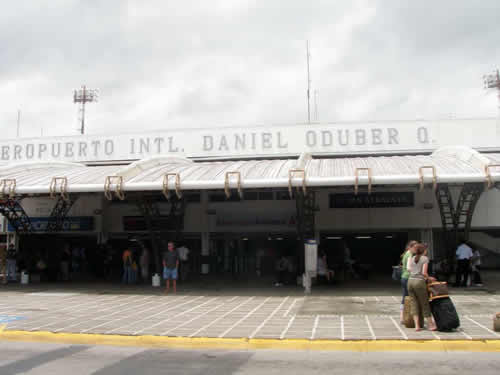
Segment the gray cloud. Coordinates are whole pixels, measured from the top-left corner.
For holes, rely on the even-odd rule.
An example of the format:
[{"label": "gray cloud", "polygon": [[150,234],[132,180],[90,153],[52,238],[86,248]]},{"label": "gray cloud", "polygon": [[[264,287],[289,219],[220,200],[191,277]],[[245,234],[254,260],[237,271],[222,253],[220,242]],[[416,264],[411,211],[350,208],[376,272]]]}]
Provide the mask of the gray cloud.
[{"label": "gray cloud", "polygon": [[15,137],[16,109],[22,109],[22,136],[37,136],[43,127],[45,135],[76,134],[77,109],[72,102],[72,90],[82,84],[101,89],[100,102],[88,106],[88,133],[94,133],[201,126],[301,122],[306,120],[305,40],[311,40],[311,70],[313,89],[317,90],[320,121],[432,118],[444,116],[471,117],[497,116],[496,95],[483,91],[481,77],[499,65],[500,5],[497,1],[426,1],[414,2],[386,1],[286,1],[147,1],[78,1],[56,0],[44,3],[22,0],[4,6],[0,15],[0,124],[5,137]]}]

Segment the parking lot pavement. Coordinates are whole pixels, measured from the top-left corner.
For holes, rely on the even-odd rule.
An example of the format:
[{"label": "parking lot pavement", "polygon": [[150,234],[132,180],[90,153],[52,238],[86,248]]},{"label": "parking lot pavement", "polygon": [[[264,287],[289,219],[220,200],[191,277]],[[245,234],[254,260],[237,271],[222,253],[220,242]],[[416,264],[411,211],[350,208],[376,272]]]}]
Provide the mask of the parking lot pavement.
[{"label": "parking lot pavement", "polygon": [[165,296],[140,294],[98,294],[79,292],[44,292],[18,293],[5,291],[0,294],[0,323],[7,330],[38,331],[132,335],[149,335],[191,337],[301,339],[319,340],[324,339],[354,340],[415,339],[464,340],[500,339],[500,333],[492,331],[492,315],[500,311],[500,296],[488,294],[455,295],[453,299],[461,320],[461,327],[457,331],[448,333],[426,331],[416,332],[399,324],[400,296],[337,297],[333,296],[254,296],[206,295],[190,294]]}]

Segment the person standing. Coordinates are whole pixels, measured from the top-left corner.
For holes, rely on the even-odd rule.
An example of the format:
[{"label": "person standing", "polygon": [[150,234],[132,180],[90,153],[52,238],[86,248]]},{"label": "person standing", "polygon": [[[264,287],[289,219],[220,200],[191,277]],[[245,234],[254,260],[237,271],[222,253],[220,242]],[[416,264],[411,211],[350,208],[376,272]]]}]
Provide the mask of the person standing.
[{"label": "person standing", "polygon": [[457,271],[456,275],[455,286],[457,287],[461,286],[466,287],[469,274],[470,264],[470,260],[473,256],[472,249],[467,244],[465,240],[461,240],[461,244],[458,247],[456,252],[457,260]]},{"label": "person standing", "polygon": [[183,245],[177,248],[178,256],[179,254],[180,264],[180,277],[182,281],[186,281],[188,277],[189,273],[189,254],[190,250],[183,244]]},{"label": "person standing", "polygon": [[63,252],[61,256],[60,268],[62,281],[68,281],[69,279],[69,268],[71,260],[71,253],[69,243],[64,246]]},{"label": "person standing", "polygon": [[425,255],[427,248],[421,243],[414,245],[414,253],[408,258],[407,265],[407,270],[409,271],[408,288],[408,294],[412,297],[411,306],[411,314],[413,317],[415,324],[416,331],[420,331],[423,327],[420,326],[419,312],[421,311],[423,316],[428,320],[428,329],[434,332],[437,328],[431,313],[427,288],[427,280],[429,279],[428,270],[429,259]]},{"label": "person standing", "polygon": [[141,253],[140,259],[141,275],[144,282],[147,282],[149,275],[150,255],[149,250],[148,248],[144,246],[142,250],[142,255]]},{"label": "person standing", "polygon": [[413,240],[407,244],[403,253],[401,257],[401,269],[402,267],[401,277],[402,299],[400,307],[400,322],[403,323],[403,317],[404,303],[405,297],[409,295],[408,292],[408,281],[410,274],[408,268],[407,269],[408,260],[415,252],[415,247],[418,243],[417,241]]},{"label": "person standing", "polygon": [[163,276],[166,281],[166,288],[165,293],[168,294],[170,290],[170,280],[172,280],[173,286],[173,291],[176,295],[176,283],[178,275],[179,260],[179,256],[174,244],[171,240],[167,245],[167,251],[163,255]]},{"label": "person standing", "polygon": [[132,265],[133,261],[132,256],[132,251],[128,248],[126,249],[125,249],[122,256],[123,266],[123,272],[122,283],[127,284],[133,283],[132,282],[133,277],[132,272]]},{"label": "person standing", "polygon": [[3,276],[2,284],[7,284],[7,275],[6,256],[6,249],[4,245],[0,245],[0,272]]},{"label": "person standing", "polygon": [[7,262],[7,280],[10,281],[17,281],[17,252],[14,244],[12,243],[8,246],[6,258]]},{"label": "person standing", "polygon": [[477,286],[483,286],[483,285],[480,273],[481,261],[481,255],[479,251],[480,250],[475,249],[473,252],[473,256],[471,260],[472,265],[473,281],[476,287]]},{"label": "person standing", "polygon": [[332,280],[334,275],[334,271],[328,268],[328,262],[327,257],[325,252],[321,252],[318,256],[317,261],[317,275],[325,278],[327,283],[330,283]]}]

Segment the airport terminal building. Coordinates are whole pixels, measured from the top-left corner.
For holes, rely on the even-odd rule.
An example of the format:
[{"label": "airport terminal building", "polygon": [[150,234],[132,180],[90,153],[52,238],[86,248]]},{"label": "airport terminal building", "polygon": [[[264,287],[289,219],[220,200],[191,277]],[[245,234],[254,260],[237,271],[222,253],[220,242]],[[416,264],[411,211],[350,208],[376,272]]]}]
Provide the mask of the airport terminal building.
[{"label": "airport terminal building", "polygon": [[408,121],[187,129],[146,133],[0,140],[0,183],[3,242],[14,241],[21,251],[34,253],[44,247],[51,252],[63,246],[61,241],[91,249],[96,258],[102,244],[110,244],[119,254],[131,238],[138,238],[160,251],[166,239],[183,242],[191,249],[193,270],[198,274],[221,276],[228,272],[252,279],[273,274],[275,259],[281,254],[294,257],[297,273],[303,268],[303,240],[316,239],[327,256],[331,267],[341,269],[346,247],[351,257],[368,272],[389,274],[407,240],[416,239],[431,243],[431,257],[437,263],[452,252],[458,236],[467,238],[483,253],[483,265],[494,268],[500,266],[500,123],[497,119],[437,120]]}]

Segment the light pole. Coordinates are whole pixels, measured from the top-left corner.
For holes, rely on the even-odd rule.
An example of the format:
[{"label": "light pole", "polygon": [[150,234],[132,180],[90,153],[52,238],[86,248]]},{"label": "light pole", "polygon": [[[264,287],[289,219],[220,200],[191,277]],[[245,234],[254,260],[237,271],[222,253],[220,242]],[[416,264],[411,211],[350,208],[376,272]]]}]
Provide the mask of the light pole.
[{"label": "light pole", "polygon": [[496,72],[486,75],[483,76],[484,85],[485,89],[493,89],[497,90],[498,100],[499,98],[499,107],[500,105],[500,74],[498,69],[497,68]]},{"label": "light pole", "polygon": [[85,129],[85,103],[97,102],[98,98],[98,89],[88,89],[85,85],[80,89],[74,90],[74,95],[73,97],[74,103],[80,103],[80,123],[81,123],[79,131],[83,136]]}]

